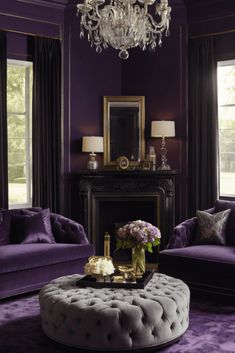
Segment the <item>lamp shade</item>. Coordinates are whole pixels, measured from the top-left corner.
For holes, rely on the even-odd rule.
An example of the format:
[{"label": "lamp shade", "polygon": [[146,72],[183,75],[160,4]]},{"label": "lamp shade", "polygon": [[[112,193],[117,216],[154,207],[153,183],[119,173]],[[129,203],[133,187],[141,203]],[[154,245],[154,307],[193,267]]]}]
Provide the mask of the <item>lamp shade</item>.
[{"label": "lamp shade", "polygon": [[175,137],[175,122],[173,121],[167,121],[161,120],[163,121],[152,121],[151,124],[151,137]]},{"label": "lamp shade", "polygon": [[103,152],[103,137],[97,136],[84,136],[82,142],[82,152]]}]

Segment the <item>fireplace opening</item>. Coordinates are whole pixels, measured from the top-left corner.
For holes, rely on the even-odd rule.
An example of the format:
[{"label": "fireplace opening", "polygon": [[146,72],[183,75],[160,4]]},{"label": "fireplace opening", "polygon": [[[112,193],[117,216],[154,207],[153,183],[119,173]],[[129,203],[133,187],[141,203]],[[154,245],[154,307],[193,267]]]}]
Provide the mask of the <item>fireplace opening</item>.
[{"label": "fireplace opening", "polygon": [[[130,261],[131,255],[131,250],[121,250],[115,251],[116,247],[116,232],[119,227],[131,221],[139,219],[149,222],[158,227],[164,235],[163,223],[161,219],[164,215],[164,198],[161,192],[147,193],[140,192],[132,193],[125,192],[124,194],[116,193],[94,193],[92,199],[92,207],[93,211],[92,224],[92,242],[94,243],[97,255],[103,255],[104,236],[105,232],[109,232],[111,239],[111,256],[115,258],[116,260],[121,262]],[[156,249],[155,247],[153,254],[146,252],[146,258],[147,262],[157,262]]]}]

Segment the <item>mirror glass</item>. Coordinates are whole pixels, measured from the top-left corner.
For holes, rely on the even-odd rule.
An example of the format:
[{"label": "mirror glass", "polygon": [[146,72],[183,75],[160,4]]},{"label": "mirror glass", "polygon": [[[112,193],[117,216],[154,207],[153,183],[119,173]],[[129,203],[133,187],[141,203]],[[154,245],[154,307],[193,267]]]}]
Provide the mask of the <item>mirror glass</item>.
[{"label": "mirror glass", "polygon": [[104,167],[111,166],[115,166],[117,158],[121,156],[124,156],[128,158],[130,162],[130,166],[135,166],[139,165],[140,160],[144,159],[145,152],[144,129],[145,116],[144,105],[144,96],[105,96],[104,99]]}]

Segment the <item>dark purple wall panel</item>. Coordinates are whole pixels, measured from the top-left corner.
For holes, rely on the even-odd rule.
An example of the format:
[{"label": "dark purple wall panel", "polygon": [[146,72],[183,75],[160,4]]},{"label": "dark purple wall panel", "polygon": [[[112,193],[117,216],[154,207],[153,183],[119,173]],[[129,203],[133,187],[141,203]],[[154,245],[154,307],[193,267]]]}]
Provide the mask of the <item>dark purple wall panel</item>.
[{"label": "dark purple wall panel", "polygon": [[28,43],[27,36],[21,34],[9,32],[7,34],[7,49],[8,55],[7,53],[8,58],[12,59],[21,60],[29,60],[28,49]]},{"label": "dark purple wall panel", "polygon": [[181,7],[178,9],[174,9],[176,13],[180,11],[180,19],[184,19],[184,23],[180,23],[173,19],[171,26],[171,37],[164,39],[162,47],[157,49],[155,53],[143,52],[138,49],[131,51],[130,59],[122,64],[122,93],[125,95],[144,95],[146,102],[146,152],[148,152],[148,145],[154,145],[157,156],[157,165],[161,163],[160,148],[161,140],[150,136],[151,120],[174,120],[176,125],[176,138],[166,139],[168,151],[167,159],[172,169],[176,169],[179,174],[176,185],[176,199],[177,205],[176,222],[178,222],[186,217],[187,211],[187,88],[186,84],[187,70],[187,30],[185,9]]},{"label": "dark purple wall panel", "polygon": [[1,0],[0,7],[0,13],[13,18],[25,20],[27,24],[27,20],[33,20],[31,19],[37,20],[39,27],[41,22],[52,24],[59,24],[63,23],[64,11],[63,7],[58,8],[52,4],[41,4],[40,6],[34,2],[28,3],[22,1],[12,0]]},{"label": "dark purple wall panel", "polygon": [[70,48],[69,52],[65,53],[65,65],[70,64],[70,100],[68,116],[70,123],[70,143],[71,151],[70,172],[75,172],[86,167],[86,161],[89,155],[81,153],[81,138],[85,135],[103,135],[103,95],[121,95],[121,63],[114,50],[109,49],[100,54],[96,53],[95,48],[91,48],[90,45],[86,39],[81,40],[79,36],[80,31],[78,18],[74,7],[66,13],[65,26],[69,26],[69,30],[68,37]]},{"label": "dark purple wall panel", "polygon": [[235,29],[235,0],[221,0],[207,1],[209,0],[194,1],[188,0],[188,12],[189,34],[191,36],[195,36],[208,34],[219,33],[229,31]]}]

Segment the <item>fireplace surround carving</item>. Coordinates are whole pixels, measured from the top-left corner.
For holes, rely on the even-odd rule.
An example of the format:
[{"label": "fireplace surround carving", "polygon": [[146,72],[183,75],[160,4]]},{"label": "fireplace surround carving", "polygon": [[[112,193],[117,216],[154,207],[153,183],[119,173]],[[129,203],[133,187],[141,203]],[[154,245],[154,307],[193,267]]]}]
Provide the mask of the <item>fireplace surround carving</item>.
[{"label": "fireplace surround carving", "polygon": [[117,226],[128,222],[135,219],[143,219],[159,227],[162,235],[161,245],[161,249],[165,248],[175,223],[175,181],[176,171],[117,171],[105,170],[103,171],[85,171],[79,173],[79,220],[84,226],[90,241],[95,245],[96,252],[99,256],[103,253],[104,235],[107,230],[111,236],[111,256],[115,246],[115,230]]}]

